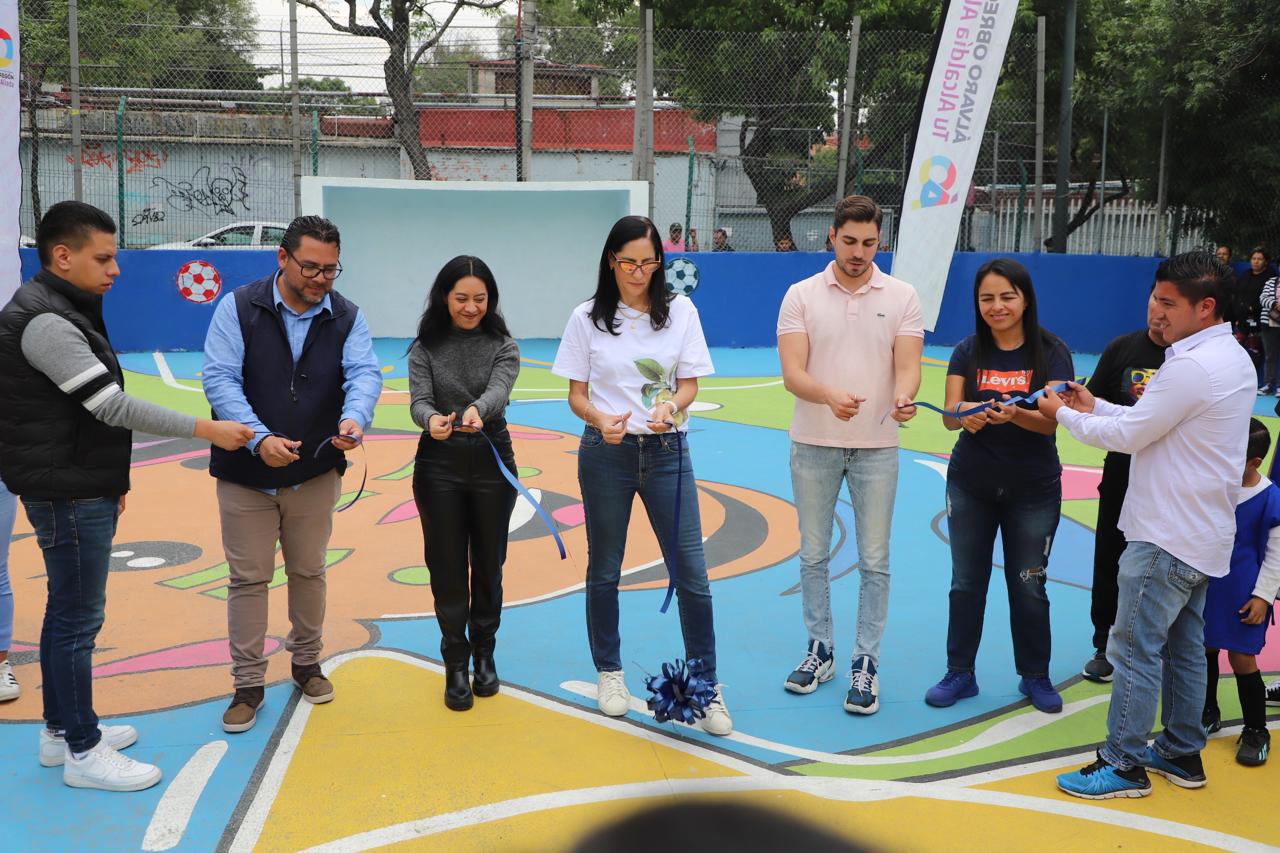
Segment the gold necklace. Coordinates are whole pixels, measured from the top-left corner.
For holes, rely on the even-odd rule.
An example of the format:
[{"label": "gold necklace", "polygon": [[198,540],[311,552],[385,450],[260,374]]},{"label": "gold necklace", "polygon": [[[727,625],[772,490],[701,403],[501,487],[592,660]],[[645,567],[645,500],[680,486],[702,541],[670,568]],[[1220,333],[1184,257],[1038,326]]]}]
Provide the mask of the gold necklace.
[{"label": "gold necklace", "polygon": [[633,331],[636,327],[636,322],[646,316],[647,312],[641,311],[637,315],[633,316],[626,311],[624,302],[619,301],[618,310],[622,315],[625,318],[630,321],[630,327]]}]

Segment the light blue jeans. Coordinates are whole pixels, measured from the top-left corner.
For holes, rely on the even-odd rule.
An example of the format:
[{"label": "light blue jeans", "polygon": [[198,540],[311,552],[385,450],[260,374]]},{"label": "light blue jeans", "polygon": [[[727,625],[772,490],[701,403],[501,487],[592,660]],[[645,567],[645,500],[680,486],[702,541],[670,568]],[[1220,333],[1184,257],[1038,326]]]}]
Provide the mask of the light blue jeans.
[{"label": "light blue jeans", "polygon": [[1206,667],[1203,613],[1208,577],[1150,542],[1129,542],[1119,562],[1119,593],[1116,619],[1108,637],[1107,658],[1115,669],[1108,720],[1109,737],[1099,753],[1109,763],[1124,770],[1145,763],[1147,740],[1155,720],[1157,702],[1161,702],[1161,719],[1164,729],[1154,740],[1154,750],[1168,759],[1199,753],[1207,739],[1201,720],[1206,690]]},{"label": "light blue jeans", "polygon": [[0,652],[7,652],[11,646],[14,620],[14,600],[9,576],[8,561],[11,538],[15,523],[17,499],[0,480]]},{"label": "light blue jeans", "polygon": [[879,665],[879,649],[887,617],[889,590],[889,544],[898,473],[898,448],[849,448],[829,447],[793,442],[791,449],[791,473],[801,535],[800,566],[803,615],[810,640],[822,641],[829,650],[834,648],[830,590],[829,561],[836,503],[843,484],[847,483],[854,511],[860,585],[854,657],[866,655]]}]

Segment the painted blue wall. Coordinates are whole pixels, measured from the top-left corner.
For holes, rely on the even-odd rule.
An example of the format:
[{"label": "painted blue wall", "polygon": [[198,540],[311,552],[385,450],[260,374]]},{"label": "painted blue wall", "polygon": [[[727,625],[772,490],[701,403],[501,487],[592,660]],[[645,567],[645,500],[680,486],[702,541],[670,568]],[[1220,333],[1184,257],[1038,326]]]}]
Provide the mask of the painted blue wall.
[{"label": "painted blue wall", "polygon": [[[216,265],[224,281],[223,293],[270,273],[276,268],[273,251],[125,250],[120,256],[122,275],[106,301],[106,315],[114,345],[122,351],[200,349],[214,304],[192,304],[181,297],[176,288],[176,272],[184,262],[199,257]],[[1030,269],[1039,296],[1041,323],[1065,339],[1074,352],[1100,352],[1113,337],[1144,325],[1145,303],[1159,259],[1081,255],[1024,254],[1015,256]],[[777,310],[788,286],[822,269],[831,257],[825,253],[702,253],[690,255],[700,270],[700,285],[694,296],[710,346],[774,346]],[[936,330],[927,337],[930,344],[953,345],[973,331],[972,286],[976,269],[995,254],[956,253],[953,261]],[[23,276],[28,279],[39,268],[35,250],[22,250]],[[880,254],[876,262],[884,269],[891,269],[892,255]],[[389,335],[374,324],[373,333],[378,336]],[[417,316],[419,303],[404,309]]]}]

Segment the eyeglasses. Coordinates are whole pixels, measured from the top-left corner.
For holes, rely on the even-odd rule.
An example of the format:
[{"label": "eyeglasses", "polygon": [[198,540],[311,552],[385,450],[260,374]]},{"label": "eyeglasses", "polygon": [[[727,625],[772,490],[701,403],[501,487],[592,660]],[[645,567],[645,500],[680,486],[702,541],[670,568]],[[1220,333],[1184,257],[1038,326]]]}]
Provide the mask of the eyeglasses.
[{"label": "eyeglasses", "polygon": [[661,266],[661,262],[656,260],[643,262],[637,262],[614,257],[617,265],[624,273],[631,274],[640,271],[647,274],[657,270]]},{"label": "eyeglasses", "polygon": [[331,281],[337,278],[342,272],[342,268],[340,264],[328,267],[314,264],[300,262],[290,251],[286,249],[286,254],[298,265],[302,277],[306,279],[311,279],[316,278],[322,275],[326,279]]}]

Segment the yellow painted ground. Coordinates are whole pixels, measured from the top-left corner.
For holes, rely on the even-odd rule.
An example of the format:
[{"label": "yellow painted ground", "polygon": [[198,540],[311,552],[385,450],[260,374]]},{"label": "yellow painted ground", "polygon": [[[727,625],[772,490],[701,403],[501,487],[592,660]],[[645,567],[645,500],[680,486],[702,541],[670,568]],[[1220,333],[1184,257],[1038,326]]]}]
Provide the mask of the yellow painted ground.
[{"label": "yellow painted ground", "polygon": [[333,703],[314,708],[263,831],[259,851],[294,851],[364,831],[514,798],[554,791],[666,779],[740,775],[715,763],[504,695],[477,700],[471,712],[450,712],[442,702],[443,676],[408,663],[378,658],[359,658],[341,665],[332,675],[338,695]]},{"label": "yellow painted ground", "polygon": [[[259,851],[293,851],[390,826],[477,808],[465,825],[380,849],[459,851],[564,851],[591,829],[639,808],[672,801],[663,781],[744,778],[719,762],[654,743],[628,731],[607,727],[504,694],[482,701],[464,715],[448,711],[441,702],[442,676],[412,663],[382,658],[358,658],[342,664],[333,675],[340,696],[333,704],[314,708],[260,837]],[[852,803],[797,791],[746,791],[695,795],[773,808],[812,820],[874,848],[900,851],[1045,849],[1054,851],[1159,850],[1163,853],[1210,849],[1185,839],[1015,807],[913,797]],[[1268,844],[1280,837],[1280,809],[1275,808],[1276,769],[1247,770],[1234,763],[1234,739],[1217,739],[1204,754],[1212,789],[1185,792],[1156,777],[1150,798],[1092,803],[1064,798],[1053,786],[1053,771],[977,786],[973,790],[1021,794],[1053,803],[1067,802],[1106,813],[1128,812],[1214,830]],[[534,812],[508,817],[482,810],[520,797],[560,795]],[[655,782],[651,789],[629,799],[591,802],[596,788]]]}]

